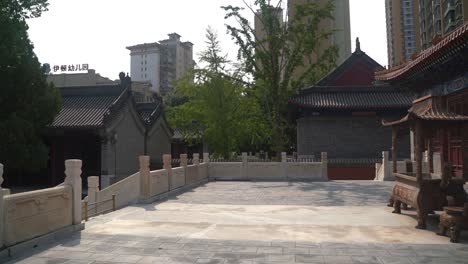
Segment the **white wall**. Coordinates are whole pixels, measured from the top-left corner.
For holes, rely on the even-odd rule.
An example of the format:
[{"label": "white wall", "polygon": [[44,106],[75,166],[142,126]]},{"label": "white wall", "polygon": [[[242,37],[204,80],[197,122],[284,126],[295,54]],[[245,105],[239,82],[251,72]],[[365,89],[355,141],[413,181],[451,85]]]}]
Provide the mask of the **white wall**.
[{"label": "white wall", "polygon": [[147,51],[142,51],[131,55],[131,77],[133,81],[147,81],[151,82],[152,86],[151,90],[153,91],[160,92],[160,55],[159,51],[155,50],[151,50]]}]

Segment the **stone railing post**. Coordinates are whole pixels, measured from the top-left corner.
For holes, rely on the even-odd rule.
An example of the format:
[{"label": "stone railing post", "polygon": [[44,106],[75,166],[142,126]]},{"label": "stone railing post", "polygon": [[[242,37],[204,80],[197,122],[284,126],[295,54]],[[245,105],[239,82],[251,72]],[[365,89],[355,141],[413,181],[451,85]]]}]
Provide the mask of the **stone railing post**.
[{"label": "stone railing post", "polygon": [[80,224],[82,220],[82,182],[81,177],[82,169],[81,171],[82,165],[82,161],[77,159],[71,159],[65,161],[65,171],[66,177],[64,183],[72,187],[73,207],[72,221],[74,225]]},{"label": "stone railing post", "polygon": [[171,167],[172,156],[169,154],[164,154],[163,157],[163,170],[164,168],[167,172],[168,177],[168,181],[169,191],[171,190],[173,185],[172,182],[173,181],[172,176],[172,165]]},{"label": "stone railing post", "polygon": [[287,154],[286,152],[282,152],[281,155],[281,170],[283,177],[283,178],[288,179],[287,164]]},{"label": "stone railing post", "polygon": [[327,152],[322,152],[321,155],[321,162],[322,178],[328,180],[328,159]]},{"label": "stone railing post", "polygon": [[203,163],[207,163],[208,165],[209,161],[209,153],[203,153]]},{"label": "stone railing post", "polygon": [[91,176],[87,178],[88,190],[88,201],[91,201],[89,202],[94,203],[98,202],[97,199],[97,192],[99,192],[99,177],[97,176]]},{"label": "stone railing post", "polygon": [[140,198],[145,199],[149,198],[150,196],[150,167],[149,169],[150,163],[150,157],[148,156],[139,156],[139,161],[140,191]]},{"label": "stone railing post", "polygon": [[199,155],[198,153],[194,153],[193,156],[193,164],[195,165],[199,165],[200,163]]},{"label": "stone railing post", "polygon": [[207,174],[206,177],[208,180],[210,177],[209,172],[210,168],[208,167],[210,167],[209,163],[210,163],[209,157],[209,153],[203,153],[203,163],[207,164],[206,165]]},{"label": "stone railing post", "polygon": [[390,164],[389,155],[389,151],[383,151],[382,154],[382,163],[383,175],[383,179],[381,180],[385,181],[392,180],[393,178],[392,169],[392,165]]},{"label": "stone railing post", "polygon": [[183,169],[184,173],[184,186],[187,182],[187,170],[188,162],[188,158],[187,154],[180,154],[180,165]]},{"label": "stone railing post", "polygon": [[188,163],[188,159],[187,154],[180,154],[180,166],[184,168],[187,168]]},{"label": "stone railing post", "polygon": [[4,201],[4,191],[1,186],[3,182],[3,168],[4,168],[3,164],[0,163],[0,248],[2,248],[4,244],[3,236],[4,222],[4,215],[5,217],[4,210],[4,205],[3,207]]},{"label": "stone railing post", "polygon": [[242,152],[242,167],[241,171],[242,175],[239,176],[242,178],[247,178],[248,176],[248,153],[244,152]]}]

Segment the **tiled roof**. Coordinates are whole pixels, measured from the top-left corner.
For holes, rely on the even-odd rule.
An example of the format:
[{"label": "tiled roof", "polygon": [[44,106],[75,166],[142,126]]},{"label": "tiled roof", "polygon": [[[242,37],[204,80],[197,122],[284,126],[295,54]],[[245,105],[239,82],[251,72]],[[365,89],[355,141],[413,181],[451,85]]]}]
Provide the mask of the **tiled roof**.
[{"label": "tiled roof", "polygon": [[459,52],[462,47],[468,47],[468,22],[465,22],[464,24],[441,40],[439,43],[421,52],[417,58],[402,65],[386,70],[375,72],[376,80],[387,81],[397,79],[409,74],[423,70],[439,59],[442,59],[445,54],[453,55],[454,52]]},{"label": "tiled roof", "polygon": [[413,118],[416,118],[424,120],[441,121],[468,121],[468,116],[461,115],[451,112],[446,108],[442,102],[444,97],[438,96],[427,96],[421,98],[414,101],[412,107],[408,110],[409,114],[399,120],[391,122],[383,121],[383,125],[389,126],[403,123]]},{"label": "tiled roof", "polygon": [[290,99],[290,104],[306,108],[325,109],[385,109],[406,108],[410,107],[413,99],[413,96],[405,94],[388,87],[341,87],[313,87],[303,91]]},{"label": "tiled roof", "polygon": [[357,62],[363,62],[367,64],[372,69],[376,71],[384,69],[382,65],[381,65],[369,56],[364,52],[360,50],[356,50],[340,65],[324,77],[318,82],[317,81],[317,86],[322,86],[333,85],[332,83],[338,79],[344,73],[353,67]]},{"label": "tiled roof", "polygon": [[155,101],[157,102],[145,103],[137,103],[137,109],[143,120],[148,124],[152,122],[157,119],[162,112],[162,107],[161,102]]},{"label": "tiled roof", "polygon": [[53,122],[49,127],[56,128],[98,128],[104,126],[105,118],[111,114],[112,110],[118,102],[120,97],[122,99],[123,89],[118,85],[114,86],[101,86],[85,87],[59,88],[62,96],[62,109]]}]

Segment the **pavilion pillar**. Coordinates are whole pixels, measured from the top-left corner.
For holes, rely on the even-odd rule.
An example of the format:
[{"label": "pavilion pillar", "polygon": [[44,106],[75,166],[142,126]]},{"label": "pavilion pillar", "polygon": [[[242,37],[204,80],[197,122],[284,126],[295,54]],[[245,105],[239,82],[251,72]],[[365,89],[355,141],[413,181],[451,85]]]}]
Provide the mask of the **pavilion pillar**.
[{"label": "pavilion pillar", "polygon": [[410,129],[410,156],[411,162],[415,161],[415,154],[414,156],[415,150],[415,145],[414,130]]},{"label": "pavilion pillar", "polygon": [[418,119],[416,119],[415,123],[414,138],[415,136],[414,144],[415,142],[414,148],[414,152],[416,167],[416,176],[418,183],[422,183],[422,158],[423,142],[423,138],[422,121]]},{"label": "pavilion pillar", "polygon": [[395,126],[392,126],[392,171],[393,173],[397,173],[397,145],[399,128],[397,125],[393,125]]}]

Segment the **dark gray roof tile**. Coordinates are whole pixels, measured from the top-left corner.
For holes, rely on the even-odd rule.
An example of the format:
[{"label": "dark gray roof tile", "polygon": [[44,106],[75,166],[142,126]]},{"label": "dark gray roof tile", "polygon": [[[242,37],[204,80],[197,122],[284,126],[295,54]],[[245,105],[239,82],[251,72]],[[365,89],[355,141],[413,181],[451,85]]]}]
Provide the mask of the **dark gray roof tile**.
[{"label": "dark gray roof tile", "polygon": [[391,88],[385,87],[349,87],[342,86],[338,87],[313,87],[302,91],[297,95],[291,97],[290,104],[306,108],[323,109],[380,109],[409,108],[414,98],[412,95],[406,94]]}]

